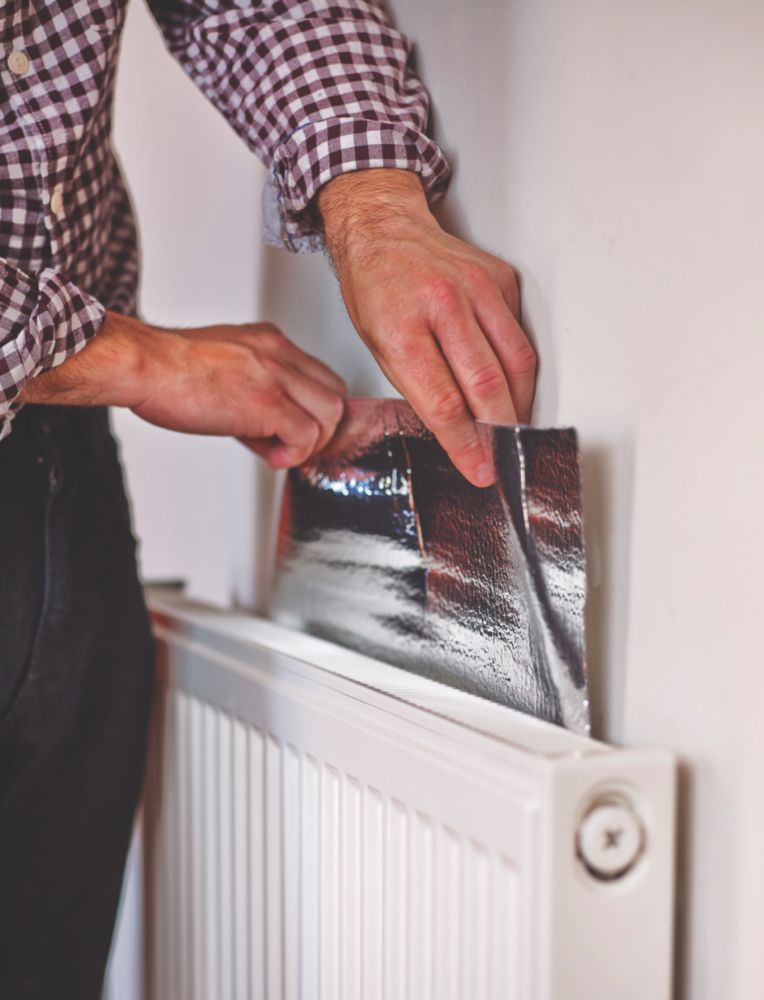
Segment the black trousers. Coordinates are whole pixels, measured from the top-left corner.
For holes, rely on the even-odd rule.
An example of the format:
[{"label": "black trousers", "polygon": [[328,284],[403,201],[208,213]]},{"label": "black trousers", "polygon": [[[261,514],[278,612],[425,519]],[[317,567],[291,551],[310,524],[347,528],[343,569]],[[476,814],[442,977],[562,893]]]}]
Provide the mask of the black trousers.
[{"label": "black trousers", "polygon": [[152,644],[135,559],[135,544],[116,446],[105,410],[29,406],[17,416],[12,435],[0,444],[0,1000],[96,1000],[100,995],[136,805],[142,784],[152,675]]}]

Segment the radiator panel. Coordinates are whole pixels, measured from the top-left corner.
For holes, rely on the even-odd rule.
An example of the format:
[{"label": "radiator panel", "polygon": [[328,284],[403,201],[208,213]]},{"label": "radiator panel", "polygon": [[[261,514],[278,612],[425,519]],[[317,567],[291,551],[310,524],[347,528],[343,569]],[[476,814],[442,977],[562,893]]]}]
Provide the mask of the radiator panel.
[{"label": "radiator panel", "polygon": [[[262,642],[241,642],[229,631],[191,625],[195,612],[176,618],[166,610],[156,627],[160,645],[160,680],[146,809],[148,1000],[519,1000],[572,1000],[586,994],[657,1000],[670,994],[672,764],[664,755],[614,752],[572,734],[550,735],[547,752],[537,752],[547,726],[492,705],[483,732],[476,731],[449,705],[448,716],[331,673],[300,656],[291,659],[273,646],[272,626],[263,623]],[[621,781],[650,798],[650,863],[618,888],[594,883],[573,854],[576,812],[596,788]],[[642,956],[632,934],[601,948],[609,926],[629,925],[632,913],[665,926],[665,939]],[[505,713],[506,739],[496,738],[497,712]],[[310,638],[326,656],[333,647]]]},{"label": "radiator panel", "polygon": [[464,996],[510,999],[518,996],[503,934],[495,931],[518,925],[518,878],[510,861],[433,817],[362,782],[357,777],[253,727],[177,689],[163,693],[164,796],[152,821],[157,823],[159,867],[153,890],[157,947],[152,965],[154,998],[255,998],[267,1000],[331,1000],[366,997],[370,1000],[456,1000]]}]

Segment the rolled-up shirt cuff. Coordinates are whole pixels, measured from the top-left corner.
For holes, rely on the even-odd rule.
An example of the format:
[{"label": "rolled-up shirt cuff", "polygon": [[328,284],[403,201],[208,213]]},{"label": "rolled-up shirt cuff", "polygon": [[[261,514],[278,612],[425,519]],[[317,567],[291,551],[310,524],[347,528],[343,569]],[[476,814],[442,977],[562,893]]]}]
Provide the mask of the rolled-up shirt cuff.
[{"label": "rolled-up shirt cuff", "polygon": [[264,239],[267,244],[284,246],[294,251],[323,249],[324,243],[321,221],[312,202],[320,188],[335,176],[352,171],[376,168],[392,168],[413,171],[419,175],[429,200],[436,201],[447,188],[450,171],[445,155],[437,144],[415,128],[407,125],[364,118],[333,118],[305,124],[277,146],[263,196]]},{"label": "rolled-up shirt cuff", "polygon": [[33,278],[11,264],[0,262],[0,441],[10,433],[12,417],[22,407],[18,396],[29,381],[44,371],[60,365],[83,349],[102,326],[107,312],[102,304],[53,269],[45,269]]}]

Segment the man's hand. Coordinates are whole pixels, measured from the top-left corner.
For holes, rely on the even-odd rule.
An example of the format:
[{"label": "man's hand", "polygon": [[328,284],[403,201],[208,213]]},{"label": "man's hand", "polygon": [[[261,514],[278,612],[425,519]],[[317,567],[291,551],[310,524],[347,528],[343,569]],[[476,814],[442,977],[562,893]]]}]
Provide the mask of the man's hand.
[{"label": "man's hand", "polygon": [[345,174],[333,179],[319,192],[318,207],[324,222],[327,243],[351,320],[390,381],[406,397],[464,475],[478,487],[493,482],[492,463],[479,442],[474,419],[508,424],[529,421],[535,385],[536,355],[518,323],[519,297],[514,271],[506,263],[444,232],[429,211],[419,177],[406,171],[374,169]]},{"label": "man's hand", "polygon": [[300,350],[270,324],[224,325],[188,330],[164,330],[110,312],[102,329],[77,356],[32,380],[21,395],[22,402],[79,405],[112,405],[128,407],[145,420],[163,427],[193,433],[236,436],[268,460],[273,468],[284,468],[299,464],[329,441],[343,412],[347,390],[343,381],[321,362]]}]

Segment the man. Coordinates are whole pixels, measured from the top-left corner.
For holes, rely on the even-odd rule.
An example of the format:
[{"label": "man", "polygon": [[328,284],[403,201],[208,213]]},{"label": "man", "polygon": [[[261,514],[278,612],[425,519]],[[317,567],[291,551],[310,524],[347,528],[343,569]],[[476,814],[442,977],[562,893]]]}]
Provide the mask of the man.
[{"label": "man", "polygon": [[[164,331],[135,319],[137,256],[131,210],[110,145],[113,81],[126,0],[56,0],[28,5],[8,0],[0,9],[2,123],[0,139],[0,549],[0,997],[98,997],[110,939],[135,804],[140,790],[151,678],[151,646],[119,465],[104,407],[126,406],[153,423],[180,431],[239,436],[279,469],[301,462],[330,439],[343,410],[343,380],[265,323]],[[448,169],[442,153],[424,132],[428,99],[408,65],[408,43],[389,23],[378,0],[149,0],[169,47],[196,83],[270,169],[264,202],[269,233],[294,250],[328,246],[352,321],[392,383],[408,398],[466,476],[478,486],[491,482],[490,464],[478,441],[473,418],[507,422],[529,419],[536,357],[517,323],[517,287],[509,266],[443,232],[427,207],[445,188]]]}]

